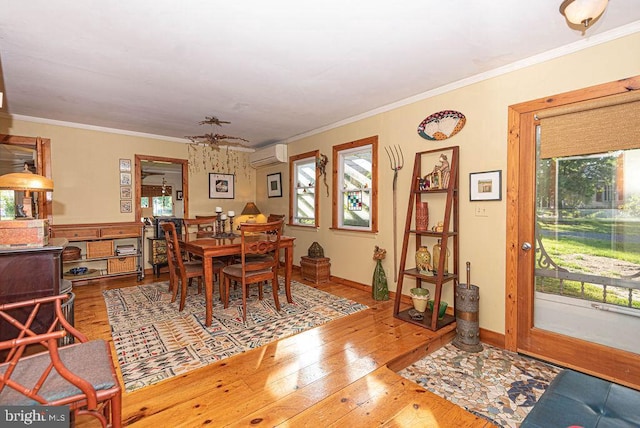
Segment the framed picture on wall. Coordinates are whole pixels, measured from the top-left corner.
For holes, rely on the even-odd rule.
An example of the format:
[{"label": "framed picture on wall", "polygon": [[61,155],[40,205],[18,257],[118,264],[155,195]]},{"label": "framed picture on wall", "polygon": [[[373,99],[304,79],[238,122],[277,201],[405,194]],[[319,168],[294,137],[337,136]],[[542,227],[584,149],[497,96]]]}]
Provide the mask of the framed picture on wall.
[{"label": "framed picture on wall", "polygon": [[132,190],[131,186],[121,186],[120,189],[120,199],[131,199],[132,197]]},{"label": "framed picture on wall", "polygon": [[119,170],[123,172],[131,172],[131,159],[120,159],[119,162]]},{"label": "framed picture on wall", "polygon": [[470,173],[470,201],[480,201],[501,200],[501,170],[497,170],[493,171],[474,173]]},{"label": "framed picture on wall", "polygon": [[123,186],[130,186],[132,183],[132,176],[130,172],[120,172],[120,185]]},{"label": "framed picture on wall", "polygon": [[209,176],[209,199],[234,199],[234,182],[235,176],[232,174],[210,173]]},{"label": "framed picture on wall", "polygon": [[267,175],[267,192],[269,198],[276,197],[282,197],[282,190],[281,173],[275,173]]},{"label": "framed picture on wall", "polygon": [[132,201],[130,200],[120,200],[120,212],[123,213],[131,213],[132,211]]},{"label": "framed picture on wall", "polygon": [[181,190],[177,190],[176,193],[176,199],[180,201],[183,200],[183,191]]}]

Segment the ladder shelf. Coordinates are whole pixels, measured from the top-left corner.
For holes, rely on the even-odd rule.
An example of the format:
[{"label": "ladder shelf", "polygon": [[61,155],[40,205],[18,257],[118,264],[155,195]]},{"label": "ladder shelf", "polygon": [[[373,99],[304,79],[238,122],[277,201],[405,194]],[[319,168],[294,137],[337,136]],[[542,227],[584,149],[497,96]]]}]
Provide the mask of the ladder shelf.
[{"label": "ladder shelf", "polygon": [[[394,317],[434,331],[453,323],[455,319],[455,299],[450,304],[454,315],[445,314],[443,318],[437,318],[442,296],[443,287],[452,284],[455,290],[459,280],[458,269],[459,250],[458,245],[459,235],[458,231],[459,223],[458,191],[459,185],[459,146],[453,146],[440,149],[418,152],[415,156],[411,189],[406,218],[394,306]],[[406,278],[408,282],[416,283],[409,288],[419,288],[428,287],[432,291],[433,311],[418,312],[411,306],[401,308],[403,287]],[[439,260],[432,259],[433,271],[428,273],[421,273],[416,267],[412,267],[413,262],[407,263],[407,258],[413,259],[415,252],[422,246],[436,243],[439,239],[441,247]],[[418,229],[416,222],[416,205],[421,202],[432,202],[431,207],[436,206],[436,210],[428,214],[430,219],[442,216],[441,230],[436,231],[427,227],[426,230]],[[438,174],[438,183],[437,187],[423,188],[425,181],[422,173],[423,163],[431,161],[441,162],[434,167],[433,174],[438,171],[442,172],[448,160],[448,179],[444,179]],[[445,266],[449,247],[453,266]],[[409,251],[409,245],[411,240],[415,241],[415,251]]]}]

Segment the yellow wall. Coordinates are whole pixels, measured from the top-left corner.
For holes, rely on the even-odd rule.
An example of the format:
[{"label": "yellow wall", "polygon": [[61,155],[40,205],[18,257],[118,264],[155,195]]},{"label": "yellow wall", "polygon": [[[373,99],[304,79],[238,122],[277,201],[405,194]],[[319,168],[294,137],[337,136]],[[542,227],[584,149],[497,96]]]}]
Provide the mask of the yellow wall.
[{"label": "yellow wall", "polygon": [[[411,164],[415,152],[453,145],[460,145],[460,272],[464,272],[465,261],[471,262],[471,282],[480,287],[480,327],[504,334],[505,282],[505,196],[507,124],[507,106],[517,103],[640,74],[640,33],[629,36],[468,86],[293,142],[288,148],[290,156],[317,149],[331,158],[332,146],[375,135],[379,135],[379,234],[328,230],[331,223],[331,200],[320,185],[320,227],[316,229],[286,226],[285,233],[296,237],[294,264],[298,264],[314,240],[322,244],[326,256],[331,258],[331,274],[359,283],[370,284],[375,264],[372,258],[375,244],[387,250],[387,257],[383,262],[391,291],[396,289],[393,277],[392,176],[384,148],[398,144],[403,150],[406,162],[398,177],[398,253],[401,246],[412,171]],[[133,214],[120,214],[119,208],[118,160],[140,154],[188,159],[188,145],[146,138],[5,119],[0,119],[0,133],[51,138],[52,144],[52,167],[54,183],[54,223],[134,221]],[[208,200],[208,173],[213,171],[200,167],[190,173],[190,215],[211,213],[216,205],[240,213],[247,200],[254,200],[263,213],[288,213],[288,165],[282,164],[259,169],[241,168],[237,173],[235,200]],[[458,110],[467,116],[466,126],[458,135],[442,142],[431,142],[419,137],[416,130],[419,123],[429,114],[446,109]],[[498,202],[469,202],[468,173],[502,169],[503,200]],[[266,175],[275,172],[282,172],[283,198],[268,198],[266,192]],[[485,207],[488,217],[475,217],[475,206]],[[450,288],[442,296],[451,303],[453,297]],[[333,164],[327,167],[329,185]]]},{"label": "yellow wall", "polygon": [[[131,159],[133,167],[134,154],[188,159],[188,145],[180,143],[100,131],[0,118],[0,132],[12,135],[49,138],[51,142],[52,177],[54,181],[53,204],[53,224],[135,221],[133,213],[120,213],[119,158]],[[215,206],[221,206],[226,210],[241,211],[245,201],[255,197],[255,171],[250,168],[240,168],[236,177],[235,199],[208,199],[208,173],[213,172],[230,173],[226,170],[211,171],[198,162],[198,167],[189,169],[189,215],[202,215],[214,213]],[[247,153],[237,152],[242,164],[246,164]],[[221,151],[219,156],[226,157],[225,151]]]},{"label": "yellow wall", "polygon": [[[507,162],[507,109],[510,105],[640,74],[640,33],[623,38],[474,84],[334,129],[289,143],[289,156],[317,149],[331,158],[332,146],[375,135],[379,135],[379,234],[369,234],[331,230],[331,199],[320,186],[320,226],[317,230],[288,226],[286,233],[297,237],[295,251],[296,264],[315,240],[322,245],[326,256],[331,258],[331,274],[370,285],[375,264],[372,257],[375,244],[387,250],[387,257],[383,262],[391,291],[396,289],[393,276],[392,180],[393,176],[383,147],[400,145],[405,155],[405,167],[398,174],[398,257],[402,246],[402,236],[411,182],[413,156],[416,152],[454,145],[460,146],[460,271],[464,282],[465,262],[471,262],[471,283],[480,286],[480,327],[500,333],[505,332],[505,253],[506,225],[505,185]],[[441,142],[426,141],[417,134],[417,126],[429,114],[446,109],[458,110],[466,115],[467,122],[462,131],[452,138]],[[469,202],[469,173],[502,169],[502,201]],[[258,204],[264,212],[282,211],[275,200],[266,198],[264,187],[267,174],[279,171],[283,173],[283,189],[288,194],[288,167],[284,165],[257,170]],[[474,210],[478,206],[486,209],[487,217],[475,217]],[[444,300],[452,301],[451,287],[445,287]],[[407,280],[404,285],[406,295],[413,281]],[[430,225],[435,220],[430,206]],[[328,173],[334,167],[330,163]]]}]

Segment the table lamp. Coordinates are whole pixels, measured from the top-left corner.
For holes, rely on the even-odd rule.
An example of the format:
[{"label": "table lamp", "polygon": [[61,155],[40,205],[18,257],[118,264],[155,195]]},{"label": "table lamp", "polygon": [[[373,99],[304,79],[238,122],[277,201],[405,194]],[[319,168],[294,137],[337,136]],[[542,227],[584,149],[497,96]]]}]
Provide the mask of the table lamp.
[{"label": "table lamp", "polygon": [[23,199],[22,209],[18,217],[26,219],[33,219],[32,200],[29,192],[38,191],[53,191],[53,181],[50,179],[41,175],[31,173],[28,169],[28,165],[26,164],[23,172],[17,173],[11,173],[0,176],[0,190],[5,190],[24,191],[25,195]]},{"label": "table lamp", "polygon": [[241,213],[241,215],[248,215],[250,219],[246,221],[249,223],[255,223],[255,216],[261,214],[260,210],[258,208],[254,202],[248,202]]}]

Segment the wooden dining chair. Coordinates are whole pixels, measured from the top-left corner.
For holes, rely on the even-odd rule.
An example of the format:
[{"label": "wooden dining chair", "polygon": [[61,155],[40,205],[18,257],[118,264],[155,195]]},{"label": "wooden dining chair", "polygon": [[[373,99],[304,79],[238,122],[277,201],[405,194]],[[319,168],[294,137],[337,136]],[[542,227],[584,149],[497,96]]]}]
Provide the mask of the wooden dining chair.
[{"label": "wooden dining chair", "polygon": [[[282,222],[281,235],[284,235],[284,225],[285,215],[283,214],[276,214],[270,213],[267,218],[267,222],[272,222],[280,220],[284,221]],[[284,264],[283,260],[280,256],[280,254],[278,255],[279,261],[279,266],[283,266]]]},{"label": "wooden dining chair", "polygon": [[[223,267],[221,275],[221,289],[224,293],[223,297],[224,307],[228,308],[231,281],[235,281],[241,284],[242,294],[243,318],[245,322],[247,313],[246,304],[248,292],[248,285],[259,284],[259,300],[263,298],[262,284],[270,280],[272,284],[272,290],[275,306],[279,312],[280,306],[278,295],[278,258],[274,256],[279,252],[283,219],[274,222],[260,223],[240,223],[241,245],[241,262]],[[258,258],[253,256],[268,256]]]},{"label": "wooden dining chair", "polygon": [[284,223],[285,215],[283,214],[273,214],[271,213],[268,215],[267,222],[274,222],[280,220],[282,220],[282,228],[281,232],[283,235],[284,231]]},{"label": "wooden dining chair", "polygon": [[185,225],[189,222],[188,224],[197,226],[197,234],[209,234],[213,236],[217,233],[217,216],[202,216],[196,215],[195,219],[185,219]]},{"label": "wooden dining chair", "polygon": [[198,292],[202,292],[202,283],[204,280],[204,268],[201,260],[185,261],[181,250],[176,232],[175,225],[171,222],[166,222],[161,224],[164,231],[167,248],[167,255],[170,277],[170,291],[172,291],[172,302],[176,301],[179,285],[181,294],[180,298],[179,311],[184,310],[187,292],[187,286],[191,285],[193,278],[198,278]]},{"label": "wooden dining chair", "polygon": [[[284,221],[285,215],[275,214],[269,214],[267,220],[268,223],[277,221],[282,220],[281,235],[285,234],[284,233]],[[273,254],[266,254],[262,255],[252,254],[247,257],[252,260],[259,259],[263,259],[267,257],[273,257]],[[239,256],[235,256],[235,263],[240,263],[241,261]],[[279,265],[283,265],[282,261]],[[274,232],[270,232],[273,234]]]},{"label": "wooden dining chair", "polygon": [[[206,237],[214,237],[217,230],[217,216],[196,216],[195,219],[191,218],[187,218],[183,219],[185,227],[185,240],[189,239],[190,232],[195,232],[196,239]],[[214,258],[213,263],[214,280],[219,278],[220,271],[225,265],[229,264],[232,260],[229,256]],[[192,255],[188,255],[190,260],[200,260],[200,257]]]},{"label": "wooden dining chair", "polygon": [[[0,368],[0,406],[61,406],[68,406],[72,419],[69,426],[73,426],[78,416],[88,415],[97,419],[103,427],[121,427],[121,387],[114,366],[110,345],[104,340],[88,340],[87,336],[73,327],[65,317],[62,304],[71,294],[62,294],[0,305],[0,354],[4,356]],[[45,318],[44,326],[38,322]]]}]

